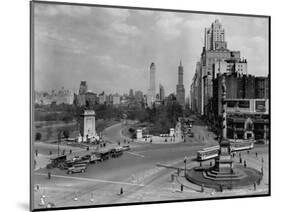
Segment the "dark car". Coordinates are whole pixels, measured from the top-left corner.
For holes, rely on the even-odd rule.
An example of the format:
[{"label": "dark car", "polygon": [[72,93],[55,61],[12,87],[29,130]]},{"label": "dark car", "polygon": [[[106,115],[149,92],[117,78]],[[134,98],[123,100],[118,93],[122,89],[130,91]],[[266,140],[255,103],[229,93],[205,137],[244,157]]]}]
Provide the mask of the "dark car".
[{"label": "dark car", "polygon": [[115,158],[121,156],[123,153],[123,148],[115,148],[110,151],[111,155],[111,157]]}]

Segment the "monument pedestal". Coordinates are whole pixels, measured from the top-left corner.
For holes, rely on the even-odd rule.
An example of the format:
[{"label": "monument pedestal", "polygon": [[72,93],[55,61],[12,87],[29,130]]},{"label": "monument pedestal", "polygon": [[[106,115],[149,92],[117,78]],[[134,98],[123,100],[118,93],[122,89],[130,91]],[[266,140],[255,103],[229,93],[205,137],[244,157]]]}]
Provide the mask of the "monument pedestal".
[{"label": "monument pedestal", "polygon": [[234,162],[232,159],[230,151],[230,144],[229,140],[225,139],[222,139],[220,143],[220,151],[219,155],[215,160],[215,166],[205,172],[204,177],[215,180],[226,180],[224,181],[233,180],[238,180],[244,177],[244,173],[239,171],[236,169],[234,169]]}]

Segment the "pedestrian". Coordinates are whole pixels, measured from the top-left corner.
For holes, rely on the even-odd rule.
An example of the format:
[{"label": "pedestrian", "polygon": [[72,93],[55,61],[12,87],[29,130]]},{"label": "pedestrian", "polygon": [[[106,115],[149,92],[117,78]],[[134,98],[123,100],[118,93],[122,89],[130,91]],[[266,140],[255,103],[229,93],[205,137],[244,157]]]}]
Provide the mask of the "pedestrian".
[{"label": "pedestrian", "polygon": [[244,162],[244,168],[248,167],[247,166],[246,159]]},{"label": "pedestrian", "polygon": [[35,155],[38,156],[38,150],[36,148],[35,153]]},{"label": "pedestrian", "polygon": [[91,192],[91,196],[90,201],[93,202],[94,202],[94,194],[95,193]]},{"label": "pedestrian", "polygon": [[72,154],[72,149],[70,149],[69,152],[69,154]]},{"label": "pedestrian", "polygon": [[48,172],[48,178],[50,181],[51,177],[51,172]]},{"label": "pedestrian", "polygon": [[121,187],[120,191],[120,195],[123,195],[123,188]]},{"label": "pedestrian", "polygon": [[256,183],[254,183],[254,189],[256,192]]},{"label": "pedestrian", "polygon": [[200,167],[202,167],[202,162],[200,162]]},{"label": "pedestrian", "polygon": [[242,164],[242,160],[241,156],[239,160],[240,164]]},{"label": "pedestrian", "polygon": [[181,184],[181,192],[183,192],[183,184]]},{"label": "pedestrian", "polygon": [[201,187],[201,191],[203,194],[204,190],[204,184],[202,184]]},{"label": "pedestrian", "polygon": [[87,146],[86,150],[89,151],[89,146]]},{"label": "pedestrian", "polygon": [[256,151],[256,157],[258,157],[258,153]]},{"label": "pedestrian", "polygon": [[120,141],[118,141],[118,145],[120,146]]}]

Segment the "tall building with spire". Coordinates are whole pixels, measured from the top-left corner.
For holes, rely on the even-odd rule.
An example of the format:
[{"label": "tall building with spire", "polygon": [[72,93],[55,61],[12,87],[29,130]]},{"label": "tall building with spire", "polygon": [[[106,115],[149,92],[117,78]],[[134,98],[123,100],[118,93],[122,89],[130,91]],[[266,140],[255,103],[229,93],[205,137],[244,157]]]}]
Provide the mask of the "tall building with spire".
[{"label": "tall building with spire", "polygon": [[156,99],[156,84],[155,80],[156,68],[155,64],[152,62],[150,66],[149,77],[149,87],[147,95],[147,103],[148,107],[152,107],[152,106]]},{"label": "tall building with spire", "polygon": [[160,84],[159,87],[160,101],[164,101],[165,96],[165,92],[164,88],[162,84]]},{"label": "tall building with spire", "polygon": [[178,83],[176,87],[176,97],[179,104],[183,107],[185,106],[185,90],[183,82],[183,68],[182,63],[180,60],[180,64],[178,68]]}]

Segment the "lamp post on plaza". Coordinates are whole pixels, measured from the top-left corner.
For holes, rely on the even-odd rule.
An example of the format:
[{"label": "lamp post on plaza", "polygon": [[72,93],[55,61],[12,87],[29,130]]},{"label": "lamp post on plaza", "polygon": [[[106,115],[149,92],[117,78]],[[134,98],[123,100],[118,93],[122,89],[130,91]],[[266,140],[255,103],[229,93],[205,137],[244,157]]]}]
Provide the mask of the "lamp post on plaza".
[{"label": "lamp post on plaza", "polygon": [[187,159],[188,159],[185,155],[184,159],[185,167],[184,174],[186,177],[186,167]]},{"label": "lamp post on plaza", "polygon": [[61,141],[61,131],[59,131],[58,134],[58,155],[59,157],[60,150],[60,146],[59,145]]}]

